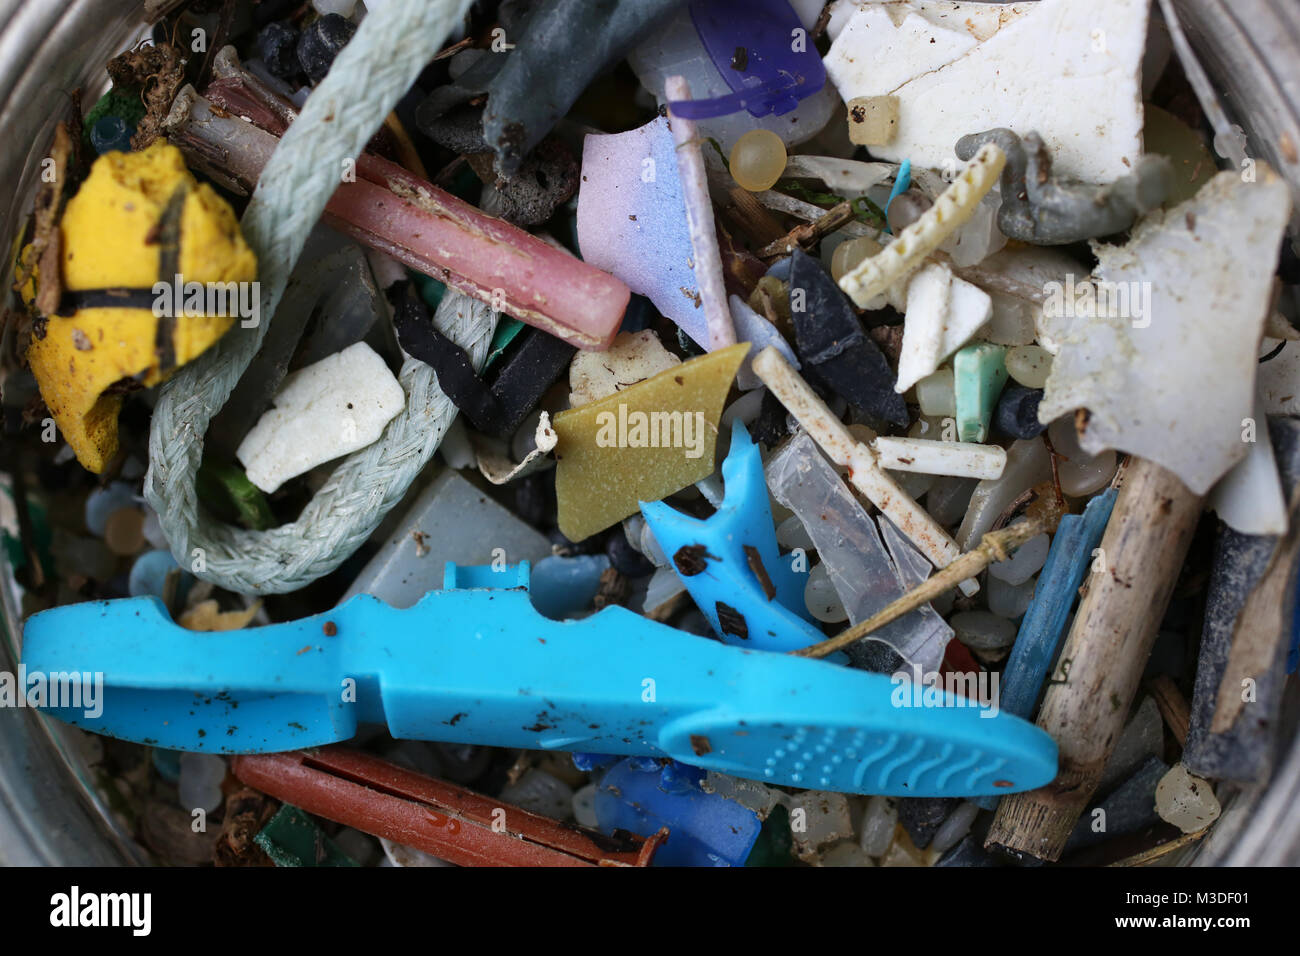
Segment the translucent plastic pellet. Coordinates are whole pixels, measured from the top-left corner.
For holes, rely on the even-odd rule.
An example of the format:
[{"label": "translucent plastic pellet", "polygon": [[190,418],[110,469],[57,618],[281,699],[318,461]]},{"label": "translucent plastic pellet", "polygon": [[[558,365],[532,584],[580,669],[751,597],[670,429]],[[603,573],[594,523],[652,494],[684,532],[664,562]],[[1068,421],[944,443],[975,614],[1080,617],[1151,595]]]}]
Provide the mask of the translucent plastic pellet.
[{"label": "translucent plastic pellet", "polygon": [[594,828],[598,827],[598,820],[594,808],[594,803],[597,785],[591,782],[575,792],[572,799],[572,809],[573,817],[579,825]]},{"label": "translucent plastic pellet", "polygon": [[805,552],[815,550],[815,546],[801,520],[796,516],[792,516],[781,523],[776,529],[777,542],[784,550],[792,550],[796,548],[802,548]]},{"label": "translucent plastic pellet", "polygon": [[[989,565],[989,574],[991,578],[997,578],[1010,585],[1020,585],[1027,581],[1040,570],[1045,562],[1050,546],[1050,537],[1045,533],[1037,536],[1026,542],[1006,561],[995,562]],[[1012,528],[1026,520],[1022,518],[1011,523]]]},{"label": "translucent plastic pellet", "polygon": [[824,867],[871,867],[876,865],[874,860],[859,846],[851,841],[844,841],[831,847],[820,856],[820,864]]},{"label": "translucent plastic pellet", "polygon": [[522,809],[559,820],[567,820],[573,809],[573,790],[566,784],[549,774],[535,768],[527,771],[516,783],[508,785],[501,792],[501,799]]},{"label": "translucent plastic pellet", "polygon": [[1017,630],[1016,625],[1007,619],[985,611],[964,611],[953,615],[948,622],[955,632],[955,637],[972,649],[989,651],[1002,649],[1011,646],[1015,641]]},{"label": "translucent plastic pellet", "polygon": [[951,368],[943,368],[917,382],[915,388],[917,400],[923,414],[928,416],[953,417],[956,413],[954,382],[954,374]]},{"label": "translucent plastic pellet", "polygon": [[980,808],[975,804],[967,801],[960,804],[944,821],[936,832],[929,847],[933,854],[939,855],[956,845],[968,832]]},{"label": "translucent plastic pellet", "polygon": [[1019,584],[1011,584],[990,574],[985,588],[990,612],[1000,617],[1011,619],[1019,618],[1024,614],[1032,599],[1036,580],[1034,576]]},{"label": "translucent plastic pellet", "polygon": [[144,549],[145,541],[143,530],[145,515],[139,508],[128,507],[119,509],[109,516],[105,526],[104,537],[105,544],[117,555],[132,556]]},{"label": "translucent plastic pellet", "polygon": [[854,268],[865,259],[879,252],[881,248],[880,244],[872,237],[864,236],[844,242],[837,246],[832,256],[831,267],[832,277],[838,282],[841,276]]},{"label": "translucent plastic pellet", "polygon": [[1022,345],[1010,349],[1006,355],[1005,362],[1008,373],[1017,383],[1030,388],[1043,388],[1051,371],[1052,355],[1038,345]]},{"label": "translucent plastic pellet", "polygon": [[214,812],[222,805],[223,799],[221,784],[226,775],[227,767],[224,758],[212,754],[194,753],[182,753],[179,759],[180,771],[178,786],[179,803],[182,808],[189,811],[201,809],[208,813]]},{"label": "translucent plastic pellet", "polygon": [[842,623],[848,619],[848,615],[830,579],[825,563],[818,563],[811,571],[805,589],[805,602],[810,612],[817,620],[827,623]]},{"label": "translucent plastic pellet", "polygon": [[86,497],[84,509],[84,516],[87,529],[90,533],[98,536],[103,534],[108,518],[119,509],[135,504],[135,493],[131,485],[123,482],[114,482],[105,487],[92,489]]},{"label": "translucent plastic pellet", "polygon": [[752,192],[760,192],[772,188],[785,170],[787,159],[785,144],[778,135],[768,130],[754,129],[741,136],[732,148],[729,161],[731,174],[739,186]]},{"label": "translucent plastic pellet", "polygon": [[1086,454],[1079,446],[1073,420],[1069,415],[1054,422],[1049,428],[1048,433],[1058,454],[1064,455],[1066,459],[1059,461],[1059,474],[1063,493],[1073,497],[1080,497],[1093,494],[1106,486],[1114,475],[1117,467],[1117,456],[1113,450],[1104,451],[1094,456]]},{"label": "translucent plastic pellet", "polygon": [[341,851],[354,861],[363,866],[372,865],[382,854],[382,848],[376,839],[358,830],[345,827],[331,838]]},{"label": "translucent plastic pellet", "polygon": [[1155,796],[1156,810],[1161,818],[1177,827],[1185,833],[1192,833],[1203,829],[1215,821],[1221,813],[1221,807],[1211,784],[1190,774],[1180,762],[1169,770],[1157,785]]},{"label": "translucent plastic pellet", "polygon": [[932,201],[922,193],[917,190],[909,190],[897,195],[889,205],[887,212],[887,220],[892,234],[897,235],[915,222],[925,212],[933,205]]},{"label": "translucent plastic pellet", "polygon": [[868,800],[859,829],[859,843],[863,850],[873,857],[881,857],[887,852],[893,840],[898,818],[896,799],[890,797],[875,795]]}]

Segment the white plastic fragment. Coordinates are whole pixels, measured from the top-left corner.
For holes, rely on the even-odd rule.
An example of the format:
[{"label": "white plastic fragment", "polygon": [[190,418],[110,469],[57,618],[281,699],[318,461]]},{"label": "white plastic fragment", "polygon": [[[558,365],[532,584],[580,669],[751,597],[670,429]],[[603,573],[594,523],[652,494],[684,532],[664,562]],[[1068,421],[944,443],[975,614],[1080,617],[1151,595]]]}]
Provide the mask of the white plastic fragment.
[{"label": "white plastic fragment", "polygon": [[850,17],[824,59],[828,75],[843,99],[894,94],[901,100],[897,133],[887,145],[873,147],[873,155],[890,160],[912,159],[913,164],[939,168],[953,161],[953,143],[960,134],[1005,126],[1022,135],[1035,130],[1042,136],[1059,174],[1085,182],[1106,183],[1129,172],[1142,154],[1143,117],[1140,78],[1150,0],[1040,0],[1020,16],[1011,17],[982,42],[963,24],[965,8],[984,4],[953,4],[957,11],[945,18],[924,15],[918,3],[866,4]]},{"label": "white plastic fragment", "polygon": [[796,854],[802,858],[807,859],[814,855],[819,847],[836,840],[852,838],[854,833],[851,821],[848,799],[844,794],[820,791],[806,791],[792,796],[790,803],[790,814],[791,828]]},{"label": "white plastic fragment", "polygon": [[404,391],[381,357],[367,344],[360,342],[287,376],[273,400],[273,405],[247,434],[236,453],[251,482],[264,492],[273,493],[286,481],[334,459],[366,447],[378,439],[385,425],[400,413],[405,403]]},{"label": "white plastic fragment", "polygon": [[[1300,347],[1287,342],[1277,355],[1258,366],[1258,393],[1267,414],[1300,415]],[[1259,350],[1262,357],[1283,345],[1283,340],[1266,337],[1262,340]]]},{"label": "white plastic fragment", "polygon": [[1094,299],[1106,298],[1106,308],[1090,307],[1070,319],[1038,410],[1044,424],[1082,406],[1091,413],[1079,444],[1090,454],[1112,448],[1142,456],[1174,472],[1194,493],[1203,494],[1247,453],[1242,421],[1252,415],[1258,344],[1270,303],[1277,257],[1290,209],[1289,188],[1277,174],[1260,164],[1255,182],[1245,182],[1236,170],[1217,174],[1191,199],[1166,212],[1152,214],[1135,226],[1130,241],[1122,247],[1092,244],[1099,261]]},{"label": "white plastic fragment", "polygon": [[[996,2],[969,2],[953,0],[910,0],[906,5],[906,9],[929,20],[933,27],[966,32],[977,41],[986,39],[1007,23],[1032,9],[1035,2],[1002,3]],[[872,7],[896,10],[900,5],[897,0],[832,0],[826,33],[833,42],[850,22],[857,11]]]},{"label": "white plastic fragment", "polygon": [[879,463],[884,468],[907,472],[915,472],[929,475],[995,479],[1001,476],[1006,463],[1006,451],[1000,447],[993,445],[923,439],[879,437],[872,444]]},{"label": "white plastic fragment", "polygon": [[989,295],[974,285],[954,276],[947,265],[930,262],[917,271],[907,285],[904,333],[895,391],[902,394],[923,378],[933,373],[946,358],[958,350],[992,315],[992,303]]},{"label": "white plastic fragment", "polygon": [[1223,476],[1209,494],[1206,505],[1217,513],[1221,519],[1237,532],[1249,535],[1281,535],[1286,533],[1289,524],[1287,508],[1262,403],[1257,400],[1251,426],[1242,429],[1243,441],[1249,437],[1247,455]]},{"label": "white plastic fragment", "polygon": [[517,463],[499,450],[501,443],[479,436],[471,439],[475,451],[477,466],[481,474],[492,484],[501,485],[551,466],[555,463],[546,457],[553,451],[558,442],[558,436],[551,424],[549,414],[542,410],[533,437],[534,447]]},{"label": "white plastic fragment", "polygon": [[968,221],[983,198],[996,183],[1006,161],[1004,152],[993,143],[986,143],[930,208],[902,232],[878,254],[864,260],[839,280],[840,287],[859,307],[867,308],[872,301],[914,270],[960,226]]},{"label": "white plastic fragment", "polygon": [[1157,812],[1162,819],[1176,826],[1186,834],[1202,830],[1216,820],[1221,812],[1220,804],[1210,783],[1189,773],[1180,762],[1169,770],[1156,787],[1155,799]]},{"label": "white plastic fragment", "polygon": [[680,364],[682,360],[665,348],[654,331],[648,329],[635,333],[619,333],[606,351],[579,350],[575,355],[569,367],[570,407],[574,408],[606,397]]}]

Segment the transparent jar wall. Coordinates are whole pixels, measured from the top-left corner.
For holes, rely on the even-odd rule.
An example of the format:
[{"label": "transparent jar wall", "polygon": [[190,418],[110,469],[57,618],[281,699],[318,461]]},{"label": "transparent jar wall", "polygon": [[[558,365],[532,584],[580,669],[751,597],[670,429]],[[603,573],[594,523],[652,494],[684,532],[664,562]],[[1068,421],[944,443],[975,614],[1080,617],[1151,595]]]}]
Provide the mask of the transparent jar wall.
[{"label": "transparent jar wall", "polygon": [[[107,85],[103,67],[109,58],[143,35],[161,3],[114,0],[0,0],[0,178],[11,187],[2,202],[1,234],[9,251],[30,210],[44,152],[68,103],[68,91],[82,87],[84,103],[91,103]],[[93,776],[74,732],[27,709],[0,709],[0,864],[104,864],[146,862],[146,858],[95,795]],[[1267,161],[1286,176],[1300,201],[1300,7],[1292,0],[1174,0],[1189,37],[1231,116],[1249,135],[1248,154]],[[1293,679],[1285,745],[1268,788],[1226,794],[1224,815],[1208,838],[1183,853],[1182,863],[1300,864],[1300,742],[1294,735],[1300,710]],[[0,670],[16,673],[20,646],[20,596],[7,558],[0,554]],[[12,286],[12,265],[6,253],[4,288]]]}]

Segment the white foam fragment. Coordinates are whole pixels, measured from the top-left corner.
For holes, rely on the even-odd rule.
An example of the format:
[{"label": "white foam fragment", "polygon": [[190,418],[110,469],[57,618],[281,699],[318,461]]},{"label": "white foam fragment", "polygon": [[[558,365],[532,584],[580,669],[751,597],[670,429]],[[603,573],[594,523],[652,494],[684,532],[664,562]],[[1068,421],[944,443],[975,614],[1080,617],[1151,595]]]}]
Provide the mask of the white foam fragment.
[{"label": "white foam fragment", "polygon": [[920,269],[912,278],[907,287],[904,335],[895,390],[900,394],[936,371],[941,363],[969,340],[992,316],[991,296],[973,284],[954,276],[946,264],[930,263]]},{"label": "white foam fragment", "polygon": [[405,403],[404,391],[381,357],[370,346],[360,342],[287,376],[273,400],[273,405],[247,434],[236,453],[250,481],[267,494],[276,491],[284,482],[322,464],[365,447],[378,440],[385,425],[400,413]]},{"label": "white foam fragment", "polygon": [[1140,79],[1150,0],[1042,0],[1000,20],[990,33],[987,14],[979,30],[961,8],[989,6],[957,4],[946,16],[938,16],[932,4],[899,2],[863,4],[847,18],[824,60],[829,77],[844,100],[893,94],[901,100],[897,133],[889,144],[872,148],[875,157],[938,168],[954,164],[953,142],[962,134],[1005,126],[1022,135],[1035,131],[1043,137],[1058,175],[1088,182],[1104,183],[1130,172],[1142,154],[1143,115]]},{"label": "white foam fragment", "polygon": [[[1091,307],[1078,292],[1066,300],[1069,316],[1038,412],[1044,424],[1082,407],[1091,412],[1079,443],[1090,455],[1112,448],[1147,458],[1175,473],[1194,493],[1205,494],[1250,448],[1242,439],[1243,420],[1253,416],[1257,350],[1269,305],[1279,247],[1290,210],[1290,192],[1280,177],[1261,165],[1256,182],[1244,182],[1236,170],[1217,174],[1191,199],[1166,212],[1151,215],[1138,224],[1126,246],[1092,245],[1099,260]],[[1127,289],[1129,308],[1116,308]]]}]

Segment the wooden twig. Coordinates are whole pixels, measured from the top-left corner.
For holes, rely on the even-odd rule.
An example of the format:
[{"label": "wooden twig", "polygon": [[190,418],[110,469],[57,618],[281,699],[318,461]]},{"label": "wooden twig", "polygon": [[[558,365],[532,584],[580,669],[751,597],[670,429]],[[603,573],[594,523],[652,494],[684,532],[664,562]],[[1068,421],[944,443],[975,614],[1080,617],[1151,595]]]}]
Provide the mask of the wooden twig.
[{"label": "wooden twig", "polygon": [[808,246],[854,219],[851,202],[846,201],[836,205],[816,220],[795,226],[783,237],[763,247],[757,254],[759,258],[771,258],[787,254],[797,246]]},{"label": "wooden twig", "polygon": [[737,186],[728,191],[730,205],[724,208],[724,212],[739,231],[743,231],[757,244],[767,245],[777,240],[785,234],[785,230],[772,214],[747,190]]},{"label": "wooden twig", "polygon": [[793,652],[797,656],[821,658],[844,648],[955,587],[962,581],[973,577],[993,562],[1005,560],[1018,548],[1037,535],[1055,530],[1062,513],[1059,508],[1044,508],[1023,522],[1005,529],[986,533],[976,548],[963,554],[937,573],[869,618],[827,640]]},{"label": "wooden twig", "polygon": [[1037,790],[1003,797],[985,846],[1001,846],[1045,860],[1057,860],[1080,814],[1089,805],[1105,764],[1119,737],[1201,512],[1201,497],[1188,490],[1172,473],[1151,462],[1133,458],[1124,478],[1100,548],[1106,569],[1092,576],[1041,707],[1038,724],[1057,741],[1060,752],[1059,773],[1053,782]]},{"label": "wooden twig", "polygon": [[1190,723],[1190,711],[1188,702],[1174,682],[1168,675],[1161,675],[1147,683],[1147,688],[1154,699],[1163,719],[1181,746],[1185,747]]},{"label": "wooden twig", "polygon": [[1209,831],[1208,827],[1204,829],[1183,835],[1175,839],[1109,864],[1110,867],[1137,867],[1147,865],[1173,852],[1183,848],[1202,839]]}]

